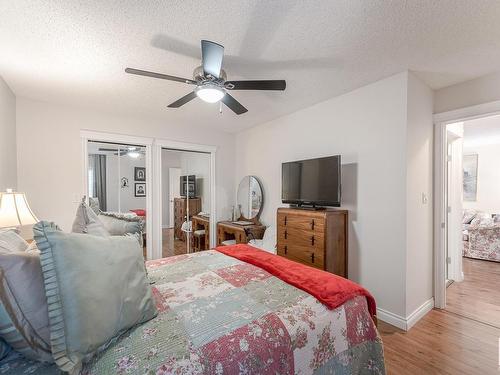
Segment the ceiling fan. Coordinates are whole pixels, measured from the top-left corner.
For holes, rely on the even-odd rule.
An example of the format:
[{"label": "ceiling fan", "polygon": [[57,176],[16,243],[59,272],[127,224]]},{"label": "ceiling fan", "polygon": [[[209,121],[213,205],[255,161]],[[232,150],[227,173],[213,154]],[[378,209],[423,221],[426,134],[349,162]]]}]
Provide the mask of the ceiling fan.
[{"label": "ceiling fan", "polygon": [[201,41],[202,61],[202,65],[196,68],[193,73],[193,79],[189,79],[163,74],[131,68],[126,68],[125,72],[133,74],[180,82],[196,86],[195,90],[167,106],[173,108],[178,108],[197,97],[208,103],[222,102],[238,115],[242,114],[248,111],[245,107],[236,100],[228,91],[237,90],[285,90],[286,86],[285,80],[250,80],[228,81],[226,73],[222,68],[222,63],[224,52],[224,47],[214,42],[203,40]]}]

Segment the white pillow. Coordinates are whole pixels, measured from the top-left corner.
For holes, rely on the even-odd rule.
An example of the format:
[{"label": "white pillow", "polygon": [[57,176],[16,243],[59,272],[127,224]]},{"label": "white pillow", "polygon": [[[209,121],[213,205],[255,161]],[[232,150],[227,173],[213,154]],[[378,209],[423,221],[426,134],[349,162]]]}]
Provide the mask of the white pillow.
[{"label": "white pillow", "polygon": [[13,228],[8,230],[2,231],[0,233],[0,252],[5,253],[24,251],[28,248],[28,244]]},{"label": "white pillow", "polygon": [[274,226],[270,226],[265,230],[264,235],[262,240],[251,240],[250,239],[249,244],[262,250],[264,250],[271,253],[276,254],[276,231]]},{"label": "white pillow", "polygon": [[103,237],[107,237],[111,235],[106,229],[103,224],[98,218],[94,211],[84,202],[79,204],[77,211],[75,219],[73,223],[72,230],[73,233],[83,233]]},{"label": "white pillow", "polygon": [[276,253],[277,236],[276,229],[274,226],[270,226],[265,230],[263,238],[263,248],[268,251],[274,253]]}]

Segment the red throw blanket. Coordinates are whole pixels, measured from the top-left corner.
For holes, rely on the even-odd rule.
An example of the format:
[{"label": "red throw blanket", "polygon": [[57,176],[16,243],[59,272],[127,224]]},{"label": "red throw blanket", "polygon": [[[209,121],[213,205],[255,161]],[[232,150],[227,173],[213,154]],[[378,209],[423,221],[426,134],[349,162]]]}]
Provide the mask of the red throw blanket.
[{"label": "red throw blanket", "polygon": [[335,309],[349,300],[357,296],[366,296],[369,311],[372,316],[376,315],[376,304],[374,299],[368,291],[359,285],[349,280],[334,274],[311,267],[300,264],[277,255],[266,252],[245,244],[235,244],[237,245],[215,247],[217,251],[263,269],[287,283],[307,292],[316,298],[330,309]]}]

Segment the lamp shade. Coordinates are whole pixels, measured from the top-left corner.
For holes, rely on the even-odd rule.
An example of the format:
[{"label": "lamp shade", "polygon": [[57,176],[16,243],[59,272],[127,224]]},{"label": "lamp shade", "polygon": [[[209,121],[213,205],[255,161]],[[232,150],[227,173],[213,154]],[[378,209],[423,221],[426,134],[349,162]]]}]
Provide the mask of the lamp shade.
[{"label": "lamp shade", "polygon": [[0,192],[0,228],[9,227],[14,227],[34,224],[38,222],[38,220],[31,210],[27,201],[24,193],[14,192],[10,189],[7,189],[7,192]]}]

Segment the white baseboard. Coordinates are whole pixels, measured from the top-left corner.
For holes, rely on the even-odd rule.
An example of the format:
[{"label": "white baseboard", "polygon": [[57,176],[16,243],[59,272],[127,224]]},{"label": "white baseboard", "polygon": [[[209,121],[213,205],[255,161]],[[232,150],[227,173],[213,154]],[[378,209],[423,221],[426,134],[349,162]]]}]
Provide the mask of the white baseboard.
[{"label": "white baseboard", "polygon": [[380,308],[377,308],[377,318],[385,322],[403,330],[406,330],[406,322],[405,318],[401,317],[401,316]]},{"label": "white baseboard", "polygon": [[430,311],[434,308],[434,298],[431,298],[425,302],[409,315],[406,319],[406,326],[407,324],[406,330],[408,330],[412,327],[423,317]]},{"label": "white baseboard", "polygon": [[414,311],[405,318],[401,316],[388,311],[383,309],[377,308],[377,318],[385,322],[403,330],[407,331],[413,327],[418,321],[430,311],[434,308],[434,298],[431,298],[420,306]]}]

